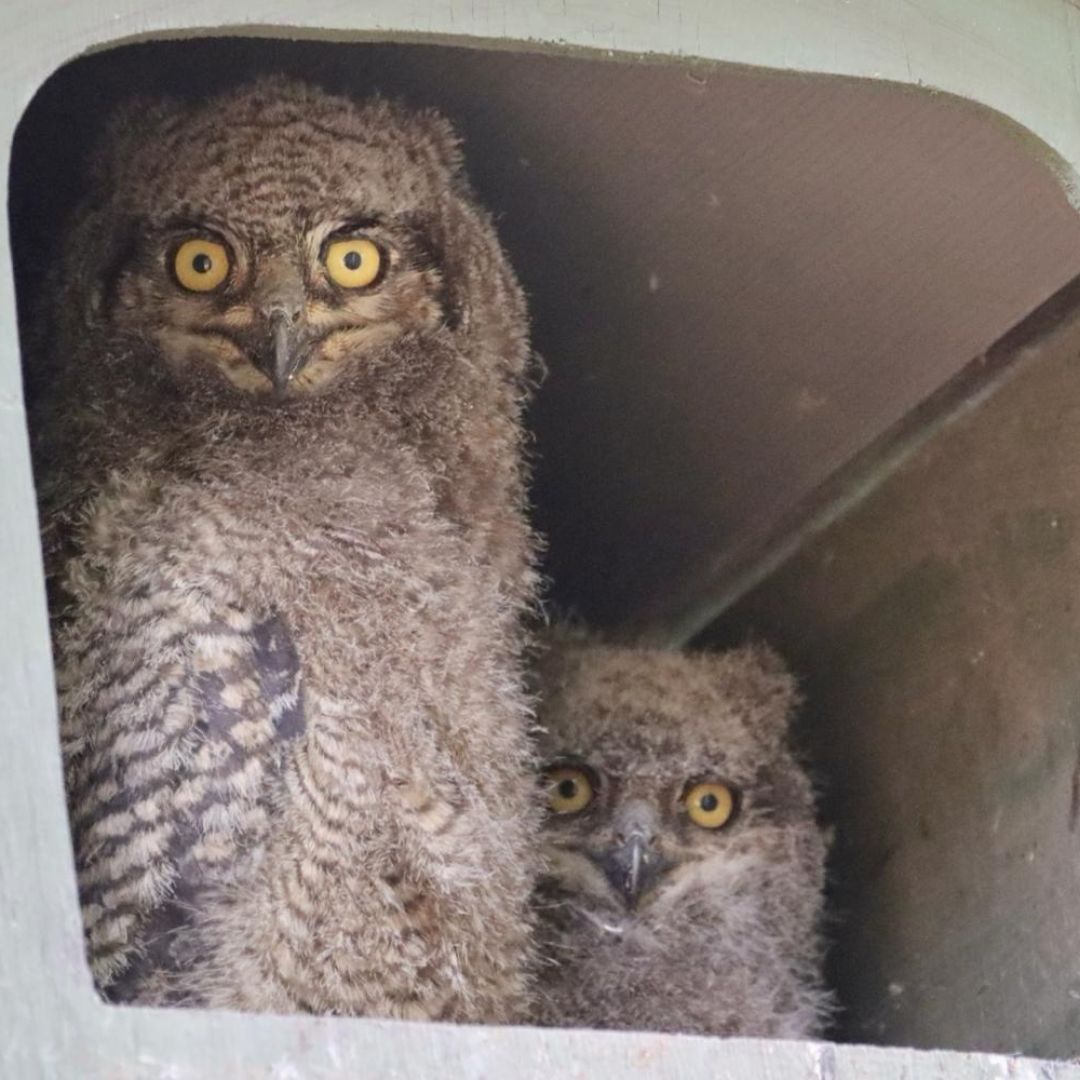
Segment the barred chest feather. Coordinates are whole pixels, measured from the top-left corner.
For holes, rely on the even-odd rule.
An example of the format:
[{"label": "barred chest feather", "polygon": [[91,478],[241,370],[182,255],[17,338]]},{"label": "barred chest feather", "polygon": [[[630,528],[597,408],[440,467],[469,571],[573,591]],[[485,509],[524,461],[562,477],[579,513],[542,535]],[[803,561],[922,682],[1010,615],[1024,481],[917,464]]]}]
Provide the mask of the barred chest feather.
[{"label": "barred chest feather", "polygon": [[[432,490],[408,459],[354,446],[327,468],[260,469],[260,446],[222,447],[210,468],[115,474],[79,530],[79,555],[67,568],[67,587],[82,611],[106,608],[131,630],[130,648],[110,651],[79,621],[61,631],[68,699],[65,728],[73,791],[90,792],[75,812],[86,827],[79,843],[112,843],[115,850],[83,877],[83,894],[100,976],[122,998],[253,1008],[469,1018],[513,1015],[524,992],[528,932],[526,850],[533,842],[525,702],[515,680],[516,610],[502,597],[496,572],[478,561],[458,527],[440,517]],[[132,738],[133,725],[155,752],[150,784],[137,786],[138,767],[102,753],[113,739]],[[144,701],[122,679],[148,656],[161,686]],[[469,945],[480,935],[501,935],[505,946],[488,965]],[[147,923],[138,919],[137,894],[152,894],[159,905]],[[132,802],[158,822],[162,835],[146,838]],[[114,814],[101,818],[104,774],[110,774]],[[169,725],[154,727],[154,708],[165,699]],[[85,739],[87,723],[110,729],[107,738]],[[130,690],[130,708],[118,714],[114,705]]]}]

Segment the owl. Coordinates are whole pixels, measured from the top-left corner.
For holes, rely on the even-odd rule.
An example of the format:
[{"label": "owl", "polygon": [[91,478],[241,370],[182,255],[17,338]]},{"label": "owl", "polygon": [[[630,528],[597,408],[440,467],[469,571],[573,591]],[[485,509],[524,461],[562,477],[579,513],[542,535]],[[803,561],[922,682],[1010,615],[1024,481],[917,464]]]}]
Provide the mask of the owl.
[{"label": "owl", "polygon": [[112,1001],[498,1022],[521,1016],[527,994],[536,797],[521,671],[522,616],[534,592],[533,541],[524,513],[521,416],[526,390],[527,322],[521,293],[487,216],[470,194],[455,133],[441,117],[380,100],[355,102],[307,85],[271,78],[198,103],[138,103],[117,115],[102,146],[43,305],[43,324],[29,357],[48,383],[32,432],[55,636],[62,747],[87,949],[96,986]]},{"label": "owl", "polygon": [[795,684],[776,655],[761,644],[712,655],[617,646],[559,630],[539,665],[542,778],[548,808],[541,838],[545,864],[536,894],[542,967],[535,1018],[545,1025],[641,1029],[730,1036],[809,1037],[818,1033],[830,1007],[821,981],[823,868],[827,845],[815,821],[811,784],[785,743],[796,700]]}]

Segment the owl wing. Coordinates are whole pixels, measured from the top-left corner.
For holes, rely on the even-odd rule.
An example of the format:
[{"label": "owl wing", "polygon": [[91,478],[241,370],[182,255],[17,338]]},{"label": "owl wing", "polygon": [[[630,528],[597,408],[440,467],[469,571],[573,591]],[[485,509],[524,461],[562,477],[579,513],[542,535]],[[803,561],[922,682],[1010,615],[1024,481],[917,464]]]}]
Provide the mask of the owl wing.
[{"label": "owl wing", "polygon": [[99,988],[114,1000],[133,1000],[150,975],[177,971],[195,962],[196,935],[190,933],[205,890],[226,883],[238,860],[269,829],[269,798],[286,744],[304,729],[300,664],[286,625],[279,616],[257,618],[234,604],[221,604],[191,588],[161,593],[143,587],[109,606],[107,615],[82,611],[60,643],[67,646],[61,671],[62,735],[81,902],[90,963]]}]

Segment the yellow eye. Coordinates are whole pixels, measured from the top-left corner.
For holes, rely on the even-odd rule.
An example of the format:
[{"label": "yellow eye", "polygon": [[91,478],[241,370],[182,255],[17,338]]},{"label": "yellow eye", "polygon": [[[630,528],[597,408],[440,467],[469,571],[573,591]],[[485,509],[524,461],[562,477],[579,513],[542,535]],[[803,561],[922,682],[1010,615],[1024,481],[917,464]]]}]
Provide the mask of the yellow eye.
[{"label": "yellow eye", "polygon": [[570,766],[553,768],[545,774],[545,782],[550,810],[556,814],[573,814],[582,811],[592,801],[594,793],[592,784],[585,770]]},{"label": "yellow eye", "polygon": [[733,791],[726,785],[720,782],[699,782],[690,787],[683,800],[690,820],[700,827],[707,829],[719,829],[730,821],[735,809],[735,797]]},{"label": "yellow eye", "polygon": [[333,241],[326,249],[324,260],[328,275],[335,284],[345,288],[361,288],[371,285],[378,277],[382,263],[382,254],[378,246],[370,239],[358,237]]},{"label": "yellow eye", "polygon": [[182,243],[176,251],[173,265],[176,279],[183,288],[196,292],[209,292],[219,287],[226,279],[230,266],[228,252],[222,244],[206,239],[191,239]]}]

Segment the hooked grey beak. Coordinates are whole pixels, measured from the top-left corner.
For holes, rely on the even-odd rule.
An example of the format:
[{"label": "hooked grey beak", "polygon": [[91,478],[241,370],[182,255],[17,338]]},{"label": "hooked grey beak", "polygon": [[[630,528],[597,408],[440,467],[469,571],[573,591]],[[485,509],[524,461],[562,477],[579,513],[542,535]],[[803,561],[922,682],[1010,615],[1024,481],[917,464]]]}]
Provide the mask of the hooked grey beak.
[{"label": "hooked grey beak", "polygon": [[303,349],[305,333],[301,319],[305,296],[303,279],[291,260],[280,254],[268,258],[262,266],[255,284],[254,305],[260,316],[260,341],[256,349],[256,362],[261,371],[272,381],[277,398],[284,397],[289,384],[306,360]]},{"label": "hooked grey beak", "polygon": [[274,386],[275,395],[279,398],[284,397],[289,383],[304,363],[299,351],[296,336],[292,331],[290,318],[284,310],[278,309],[270,313],[269,323],[271,342],[265,372],[270,378]]},{"label": "hooked grey beak", "polygon": [[615,845],[601,855],[597,861],[606,876],[628,907],[633,908],[641,896],[653,886],[668,867],[668,862],[653,845],[647,831],[641,828],[635,828],[617,837]]}]

